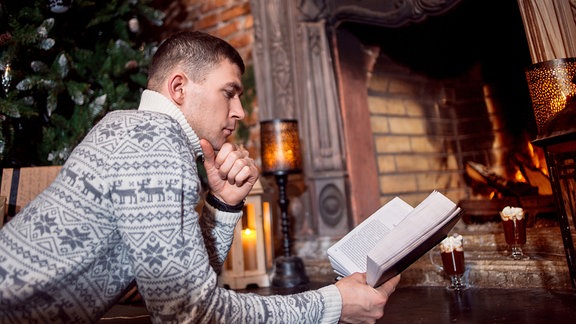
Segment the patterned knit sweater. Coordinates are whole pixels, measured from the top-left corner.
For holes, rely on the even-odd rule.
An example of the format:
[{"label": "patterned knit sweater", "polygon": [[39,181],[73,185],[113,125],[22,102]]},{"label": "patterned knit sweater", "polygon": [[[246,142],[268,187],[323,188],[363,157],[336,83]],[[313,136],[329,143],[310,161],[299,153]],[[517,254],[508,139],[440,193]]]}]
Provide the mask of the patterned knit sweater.
[{"label": "patterned knit sweater", "polygon": [[75,149],[52,184],[0,230],[0,323],[84,323],[97,321],[119,298],[134,279],[155,323],[323,323],[337,322],[341,309],[341,300],[338,289],[333,285],[291,296],[260,296],[253,294],[243,294],[217,287],[217,275],[229,250],[235,225],[242,214],[218,211],[206,203],[201,216],[195,211],[201,196],[201,186],[195,161],[202,153],[198,137],[186,122],[182,113],[169,100],[158,93],[145,90],[138,110],[111,112],[98,123]]}]

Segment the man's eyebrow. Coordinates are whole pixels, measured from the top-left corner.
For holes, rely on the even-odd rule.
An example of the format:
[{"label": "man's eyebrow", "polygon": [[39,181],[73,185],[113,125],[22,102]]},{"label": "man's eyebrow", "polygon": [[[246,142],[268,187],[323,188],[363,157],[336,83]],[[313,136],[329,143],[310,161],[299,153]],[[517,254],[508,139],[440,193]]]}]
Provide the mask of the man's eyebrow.
[{"label": "man's eyebrow", "polygon": [[226,87],[230,87],[234,89],[240,95],[242,94],[244,90],[242,86],[239,83],[235,82],[230,82],[226,84]]}]

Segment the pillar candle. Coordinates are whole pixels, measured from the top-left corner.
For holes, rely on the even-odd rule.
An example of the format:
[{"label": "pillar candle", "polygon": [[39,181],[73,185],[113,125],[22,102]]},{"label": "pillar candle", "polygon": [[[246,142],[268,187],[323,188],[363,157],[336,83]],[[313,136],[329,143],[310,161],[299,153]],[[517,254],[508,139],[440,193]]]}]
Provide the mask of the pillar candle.
[{"label": "pillar candle", "polygon": [[255,229],[245,228],[242,232],[242,240],[244,260],[244,270],[257,270],[257,237]]}]

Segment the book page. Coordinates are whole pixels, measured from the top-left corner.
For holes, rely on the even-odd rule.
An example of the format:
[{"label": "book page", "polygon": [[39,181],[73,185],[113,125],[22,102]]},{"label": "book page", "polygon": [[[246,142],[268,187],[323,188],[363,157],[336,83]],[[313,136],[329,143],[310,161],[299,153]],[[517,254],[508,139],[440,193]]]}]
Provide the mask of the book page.
[{"label": "book page", "polygon": [[356,272],[366,272],[366,260],[368,252],[394,228],[405,219],[406,215],[414,208],[401,199],[396,197],[382,207],[355,228],[343,238],[329,248],[327,252],[331,263],[336,273],[342,276],[346,276]]}]

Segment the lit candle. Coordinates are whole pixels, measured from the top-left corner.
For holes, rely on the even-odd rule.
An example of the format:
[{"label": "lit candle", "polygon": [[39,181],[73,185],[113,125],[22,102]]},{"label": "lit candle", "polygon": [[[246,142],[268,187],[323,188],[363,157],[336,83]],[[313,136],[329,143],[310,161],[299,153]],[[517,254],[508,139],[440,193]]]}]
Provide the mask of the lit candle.
[{"label": "lit candle", "polygon": [[257,270],[257,240],[256,231],[253,229],[247,228],[242,231],[242,240],[244,260],[244,270]]}]

